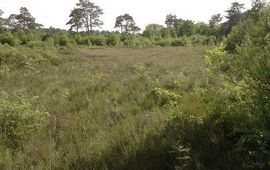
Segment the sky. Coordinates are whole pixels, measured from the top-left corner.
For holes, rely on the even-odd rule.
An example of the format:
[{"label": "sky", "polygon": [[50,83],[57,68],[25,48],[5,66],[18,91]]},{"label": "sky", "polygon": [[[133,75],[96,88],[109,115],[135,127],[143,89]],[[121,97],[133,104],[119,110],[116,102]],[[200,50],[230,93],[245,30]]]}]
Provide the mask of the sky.
[{"label": "sky", "polygon": [[[179,18],[192,20],[196,22],[208,22],[211,16],[218,13],[225,14],[224,11],[230,7],[230,4],[237,0],[89,0],[102,8],[105,14],[100,18],[104,21],[103,30],[113,30],[116,17],[125,13],[131,14],[139,27],[144,28],[146,25],[154,23],[163,25],[167,14],[176,14]],[[65,25],[69,19],[70,12],[75,6],[78,0],[0,0],[0,8],[5,12],[3,16],[7,17],[13,13],[18,14],[20,7],[26,7],[36,19],[37,22],[44,25],[44,27],[53,27],[65,29],[70,27]],[[251,0],[238,0],[238,2],[246,4],[246,9],[250,8],[251,4]]]}]

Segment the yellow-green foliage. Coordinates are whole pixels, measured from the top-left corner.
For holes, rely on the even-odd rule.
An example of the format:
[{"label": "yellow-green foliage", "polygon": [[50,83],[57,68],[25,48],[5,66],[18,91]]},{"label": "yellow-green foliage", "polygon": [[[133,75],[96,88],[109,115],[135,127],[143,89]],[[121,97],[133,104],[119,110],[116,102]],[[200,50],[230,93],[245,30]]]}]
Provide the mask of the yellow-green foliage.
[{"label": "yellow-green foliage", "polygon": [[173,106],[177,105],[178,100],[179,102],[180,96],[181,95],[178,95],[172,92],[170,92],[167,90],[165,90],[161,88],[155,88],[151,90],[150,99],[153,98],[153,99],[158,105],[163,106]]},{"label": "yellow-green foliage", "polygon": [[38,48],[32,49],[34,48],[17,47],[13,47],[0,45],[0,62],[2,69],[1,69],[2,71],[3,67],[7,67],[10,69],[26,68],[27,69],[34,70],[38,67],[42,65],[49,64],[57,64],[57,57],[56,57],[53,49],[44,50],[43,48]]},{"label": "yellow-green foliage", "polygon": [[13,97],[9,96],[6,92],[1,90],[0,93],[0,129],[1,133],[0,138],[0,144],[3,144],[9,148],[13,149],[17,149],[23,146],[24,142],[27,141],[32,134],[38,131],[38,129],[42,124],[45,118],[50,115],[46,112],[36,110],[32,107],[31,102],[27,100],[17,96]]}]

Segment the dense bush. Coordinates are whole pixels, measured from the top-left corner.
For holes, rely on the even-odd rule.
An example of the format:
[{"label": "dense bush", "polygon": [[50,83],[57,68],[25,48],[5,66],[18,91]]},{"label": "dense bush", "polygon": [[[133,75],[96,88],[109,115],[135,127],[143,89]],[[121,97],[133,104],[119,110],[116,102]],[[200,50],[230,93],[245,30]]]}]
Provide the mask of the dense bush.
[{"label": "dense bush", "polygon": [[0,138],[0,144],[3,146],[2,144],[11,149],[17,149],[23,147],[23,142],[27,141],[32,134],[36,132],[41,125],[43,120],[49,115],[48,113],[36,110],[33,109],[29,101],[21,98],[17,95],[15,98],[10,96],[5,92],[1,90],[0,93],[0,133],[1,131]]},{"label": "dense bush", "polygon": [[[269,16],[269,6],[261,9],[255,19],[253,15],[246,15],[247,19],[237,26],[229,37],[227,46],[211,51],[207,58],[209,70],[212,75],[218,77],[218,82],[215,83],[211,82],[212,77],[203,87],[197,87],[191,96],[194,105],[196,104],[197,108],[185,106],[182,111],[170,120],[165,132],[169,136],[165,137],[168,141],[174,141],[174,146],[181,146],[179,151],[176,147],[175,152],[180,155],[180,161],[175,164],[182,169],[184,164],[187,169],[270,169],[270,126],[270,102],[269,98],[270,82],[268,77],[270,76],[270,65],[269,46],[267,34],[267,19]],[[187,151],[183,156],[183,148]],[[236,29],[241,35],[235,33]]]},{"label": "dense bush", "polygon": [[187,38],[188,37],[183,37],[181,38],[173,39],[171,43],[172,46],[187,46],[188,45]]},{"label": "dense bush", "polygon": [[36,47],[40,48],[44,48],[48,45],[44,42],[40,41],[31,41],[27,43],[27,46],[31,48],[35,48]]},{"label": "dense bush", "polygon": [[20,43],[19,39],[12,34],[13,33],[8,32],[7,33],[1,34],[0,35],[0,40],[1,44],[7,44],[11,46],[14,46],[19,44]]},{"label": "dense bush", "polygon": [[105,36],[101,35],[91,35],[88,37],[90,41],[93,46],[106,46],[106,44],[107,40]]},{"label": "dense bush", "polygon": [[43,48],[45,47],[43,43],[37,42],[37,45],[36,43],[32,44],[29,44],[30,47],[35,47],[35,49],[31,49],[22,47],[20,48],[16,48],[8,46],[4,46],[0,45],[0,66],[4,65],[10,69],[27,69],[34,70],[40,66],[43,66],[47,64],[52,64],[54,65],[58,63],[58,60],[54,53],[52,48],[49,49],[44,51],[45,50],[39,50],[38,47],[42,47]]},{"label": "dense bush", "polygon": [[56,43],[57,41],[57,45],[63,46],[67,46],[71,44],[71,42],[67,34],[60,34],[57,38]]},{"label": "dense bush", "polygon": [[31,41],[35,41],[40,40],[39,33],[35,32],[26,32],[22,30],[18,30],[14,32],[13,35],[19,39],[21,45],[24,45],[30,42]]},{"label": "dense bush", "polygon": [[178,100],[179,102],[180,97],[181,96],[174,93],[167,90],[166,90],[159,88],[155,88],[153,89],[152,89],[150,94],[149,95],[149,100],[153,100],[154,102],[160,106],[166,106],[177,105]]},{"label": "dense bush", "polygon": [[95,33],[91,35],[77,34],[71,34],[65,31],[54,33],[48,33],[40,31],[27,32],[20,30],[15,30],[12,32],[3,32],[0,36],[0,44],[7,44],[12,46],[19,45],[24,45],[28,44],[32,42],[45,42],[46,45],[53,46],[70,46],[74,45],[87,46],[105,46],[116,47],[120,46],[135,47],[144,47],[159,46],[164,47],[175,46],[173,47],[190,45],[197,46],[211,45],[218,44],[222,39],[218,40],[215,36],[193,35],[189,37],[184,36],[182,37],[176,37],[172,38],[172,36],[168,34],[167,36],[163,35],[152,37],[145,36],[144,34],[140,35],[133,35],[131,34],[127,35],[123,35],[119,33]]},{"label": "dense bush", "polygon": [[156,42],[155,41],[155,45],[163,47],[168,47],[172,45],[171,39],[163,39],[161,40],[160,40]]},{"label": "dense bush", "polygon": [[81,36],[79,35],[74,38],[74,39],[77,45],[92,46],[91,40],[87,37]]},{"label": "dense bush", "polygon": [[121,38],[120,34],[109,34],[107,37],[107,42],[105,43],[109,46],[113,46],[116,47],[121,45],[122,41],[121,43]]}]

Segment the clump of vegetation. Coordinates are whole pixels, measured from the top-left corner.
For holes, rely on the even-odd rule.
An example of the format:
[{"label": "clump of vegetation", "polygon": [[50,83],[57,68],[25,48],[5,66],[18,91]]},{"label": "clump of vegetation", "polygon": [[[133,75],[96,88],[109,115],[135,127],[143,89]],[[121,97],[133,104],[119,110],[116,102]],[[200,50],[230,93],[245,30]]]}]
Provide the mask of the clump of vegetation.
[{"label": "clump of vegetation", "polygon": [[269,75],[269,57],[268,53],[269,45],[266,41],[259,41],[266,38],[266,20],[269,15],[269,6],[258,9],[254,7],[244,15],[247,18],[234,28],[241,36],[236,35],[234,31],[230,34],[226,45],[210,52],[207,58],[209,70],[211,74],[218,77],[218,82],[213,84],[209,81],[205,87],[197,88],[193,96],[200,96],[199,104],[205,106],[199,110],[189,108],[184,110],[183,114],[179,114],[170,121],[167,131],[172,131],[172,136],[178,133],[178,137],[168,137],[170,140],[175,139],[180,146],[187,146],[190,150],[190,159],[191,163],[189,169],[196,169],[200,168],[211,169],[267,169],[270,167],[269,160],[270,156],[269,151],[270,147],[269,124],[269,94],[269,82],[267,78]]},{"label": "clump of vegetation", "polygon": [[180,97],[181,96],[176,94],[160,88],[155,88],[151,90],[150,96],[149,98],[153,100],[154,100],[154,102],[160,106],[175,106],[177,105],[177,101],[179,101]]},{"label": "clump of vegetation", "polygon": [[1,146],[5,146],[10,149],[15,150],[23,147],[25,142],[41,127],[44,121],[49,115],[49,113],[43,111],[35,110],[29,101],[18,96],[14,97],[9,96],[5,91],[1,90],[0,93],[0,129],[1,133],[0,138],[0,142]]},{"label": "clump of vegetation", "polygon": [[[58,60],[56,56],[53,52],[53,48],[46,50],[40,50],[38,49],[38,45],[35,45],[35,49],[31,49],[22,47],[17,48],[6,46],[4,46],[0,45],[0,66],[11,69],[17,68],[16,69],[20,68],[23,69],[23,68],[33,70],[37,69],[40,66],[42,66],[46,64],[52,64],[54,65],[58,63]],[[41,48],[45,48],[41,44]],[[33,44],[28,46],[33,47]]]}]

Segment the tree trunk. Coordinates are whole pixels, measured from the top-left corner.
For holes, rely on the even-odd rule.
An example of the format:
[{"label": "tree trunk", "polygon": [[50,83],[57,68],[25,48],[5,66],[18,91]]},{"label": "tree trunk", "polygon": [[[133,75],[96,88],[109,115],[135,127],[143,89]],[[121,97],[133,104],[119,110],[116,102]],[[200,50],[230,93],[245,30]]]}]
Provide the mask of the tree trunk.
[{"label": "tree trunk", "polygon": [[93,24],[91,16],[90,18],[90,27],[91,35],[93,32]]},{"label": "tree trunk", "polygon": [[85,19],[86,20],[86,24],[87,34],[90,35],[89,25],[89,21],[87,16]]}]

